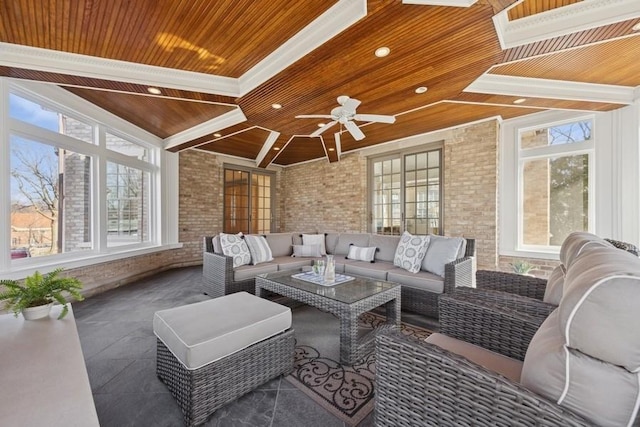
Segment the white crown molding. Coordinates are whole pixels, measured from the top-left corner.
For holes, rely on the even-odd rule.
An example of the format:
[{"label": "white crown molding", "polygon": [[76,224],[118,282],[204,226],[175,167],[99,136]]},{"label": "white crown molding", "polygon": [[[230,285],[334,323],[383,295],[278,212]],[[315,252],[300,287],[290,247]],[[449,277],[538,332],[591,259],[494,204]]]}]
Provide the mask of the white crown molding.
[{"label": "white crown molding", "polygon": [[505,49],[536,42],[544,40],[640,17],[640,0],[589,0],[554,9],[512,21],[508,17],[508,8],[493,17],[495,27],[502,48]]},{"label": "white crown molding", "polygon": [[273,146],[280,134],[279,132],[271,131],[262,147],[255,161],[256,166],[258,166],[266,156]]},{"label": "white crown molding", "polygon": [[0,65],[49,72],[65,74],[114,81],[120,81],[151,86],[167,87],[184,90],[237,97],[239,93],[238,79],[218,76],[115,60],[32,47],[0,42]]},{"label": "white crown molding", "polygon": [[477,2],[477,0],[402,0],[403,5],[404,4],[422,5],[439,6],[465,7],[471,6]]},{"label": "white crown molding", "polygon": [[257,64],[239,78],[240,96],[242,96],[289,66],[318,47],[366,16],[367,12],[367,0],[341,0],[304,28]]},{"label": "white crown molding", "polygon": [[463,92],[491,94],[525,97],[546,98],[622,104],[631,104],[634,100],[634,88],[622,86],[544,79],[519,77],[491,74],[484,74],[469,85]]},{"label": "white crown molding", "polygon": [[164,139],[164,148],[168,149],[196,139],[200,137],[226,128],[237,124],[246,121],[246,117],[240,108],[237,108],[215,118],[178,133]]}]

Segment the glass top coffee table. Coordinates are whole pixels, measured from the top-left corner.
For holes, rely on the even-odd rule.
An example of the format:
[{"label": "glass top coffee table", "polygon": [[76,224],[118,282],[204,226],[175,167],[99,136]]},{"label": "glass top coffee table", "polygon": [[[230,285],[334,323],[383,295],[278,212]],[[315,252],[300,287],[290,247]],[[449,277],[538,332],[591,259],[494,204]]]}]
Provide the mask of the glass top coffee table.
[{"label": "glass top coffee table", "polygon": [[297,271],[282,271],[256,276],[256,295],[262,297],[269,291],[318,308],[336,315],[340,320],[340,359],[343,364],[352,365],[372,351],[375,344],[375,336],[372,332],[358,339],[358,315],[384,305],[387,319],[386,323],[396,327],[400,326],[400,318],[401,288],[399,284],[378,280],[354,276],[354,279],[341,284],[330,286],[316,284],[292,277]]}]

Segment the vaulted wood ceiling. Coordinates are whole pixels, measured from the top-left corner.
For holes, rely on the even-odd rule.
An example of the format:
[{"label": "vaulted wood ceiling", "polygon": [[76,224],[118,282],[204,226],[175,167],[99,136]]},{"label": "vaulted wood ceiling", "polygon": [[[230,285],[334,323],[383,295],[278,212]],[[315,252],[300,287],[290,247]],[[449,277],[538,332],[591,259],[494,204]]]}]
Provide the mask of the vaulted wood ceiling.
[{"label": "vaulted wood ceiling", "polygon": [[[479,0],[469,7],[429,5],[430,0],[263,0],[171,1],[16,0],[0,3],[0,76],[54,83],[163,139],[168,151],[199,149],[252,160],[262,167],[272,164],[284,166],[319,158],[337,161],[343,153],[418,134],[435,131],[493,117],[511,118],[551,109],[595,111],[610,111],[634,102],[633,90],[640,85],[640,32],[633,29],[640,21],[640,8],[631,0],[618,0],[620,14],[583,27],[574,25],[590,12],[577,0]],[[359,123],[366,137],[359,142],[342,129],[339,143],[334,138],[338,125],[317,138],[308,136],[317,129],[318,120],[294,118],[302,114],[328,114],[342,94],[362,101],[357,112],[396,116],[395,124]],[[512,43],[508,31],[524,25],[540,32]],[[572,24],[570,31],[543,32],[564,19]],[[380,59],[374,55],[375,49],[387,45],[392,53]],[[161,89],[158,95],[148,93],[149,86]],[[429,88],[424,94],[414,92],[420,85]],[[594,1],[606,9],[606,2]]]}]

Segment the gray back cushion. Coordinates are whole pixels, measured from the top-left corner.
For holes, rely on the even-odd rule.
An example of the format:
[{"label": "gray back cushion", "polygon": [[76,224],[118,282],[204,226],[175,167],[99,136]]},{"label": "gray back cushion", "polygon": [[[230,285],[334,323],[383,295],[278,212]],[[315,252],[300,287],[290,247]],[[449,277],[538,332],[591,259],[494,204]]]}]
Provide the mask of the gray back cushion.
[{"label": "gray back cushion", "polygon": [[270,248],[272,252],[273,257],[284,256],[290,256],[292,253],[292,247],[293,243],[292,234],[294,233],[273,233],[265,235],[265,236]]},{"label": "gray back cushion", "polygon": [[568,269],[569,269],[575,257],[579,255],[583,248],[589,245],[596,245],[613,247],[612,245],[596,235],[586,232],[573,232],[566,237],[561,246],[559,257],[561,263]]},{"label": "gray back cushion", "polygon": [[523,365],[521,380],[523,386],[555,402],[561,399],[566,387],[566,393],[559,404],[599,425],[606,426],[616,426],[627,425],[634,414],[634,409],[639,390],[637,375],[615,365],[603,362],[574,349],[566,348],[563,334],[560,326],[559,309],[556,309],[543,323],[531,341]]},{"label": "gray back cushion", "polygon": [[552,272],[547,282],[543,299],[543,301],[554,305],[559,305],[561,299],[563,294],[564,281],[566,272],[564,265],[560,264]]},{"label": "gray back cushion", "polygon": [[465,239],[461,237],[450,237],[430,235],[430,240],[426,255],[423,259],[421,269],[438,275],[444,278],[445,272],[445,264],[452,262],[459,258],[460,252],[464,256],[465,249],[463,247],[466,243]]},{"label": "gray back cushion", "polygon": [[349,246],[352,244],[357,246],[364,247],[370,246],[369,241],[370,235],[362,233],[343,233],[339,235],[338,241],[335,248],[335,254],[340,255],[346,256],[349,251]]},{"label": "gray back cushion", "polygon": [[340,234],[336,232],[329,232],[326,234],[325,241],[326,249],[327,253],[331,254],[335,254],[336,245],[337,245],[339,237]]},{"label": "gray back cushion", "polygon": [[376,260],[393,262],[397,247],[400,240],[400,236],[394,235],[383,235],[371,234],[369,242],[369,246],[378,248],[375,257]]},{"label": "gray back cushion", "polygon": [[571,267],[567,268],[562,299],[559,306],[560,326],[568,346],[603,361],[624,367],[630,371],[640,371],[640,259],[628,252],[616,248],[590,245],[584,248],[579,256],[574,259]]}]

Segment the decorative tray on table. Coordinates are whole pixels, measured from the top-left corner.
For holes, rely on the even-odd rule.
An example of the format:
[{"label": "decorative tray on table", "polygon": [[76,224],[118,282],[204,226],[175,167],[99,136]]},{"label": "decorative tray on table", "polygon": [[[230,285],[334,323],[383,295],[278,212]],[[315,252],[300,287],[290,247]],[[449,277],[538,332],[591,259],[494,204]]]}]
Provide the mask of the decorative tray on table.
[{"label": "decorative tray on table", "polygon": [[335,276],[335,280],[331,281],[326,281],[323,275],[316,274],[312,271],[304,272],[292,275],[292,277],[298,279],[319,285],[324,286],[332,286],[340,284],[354,280],[354,277],[342,274],[336,273]]}]

